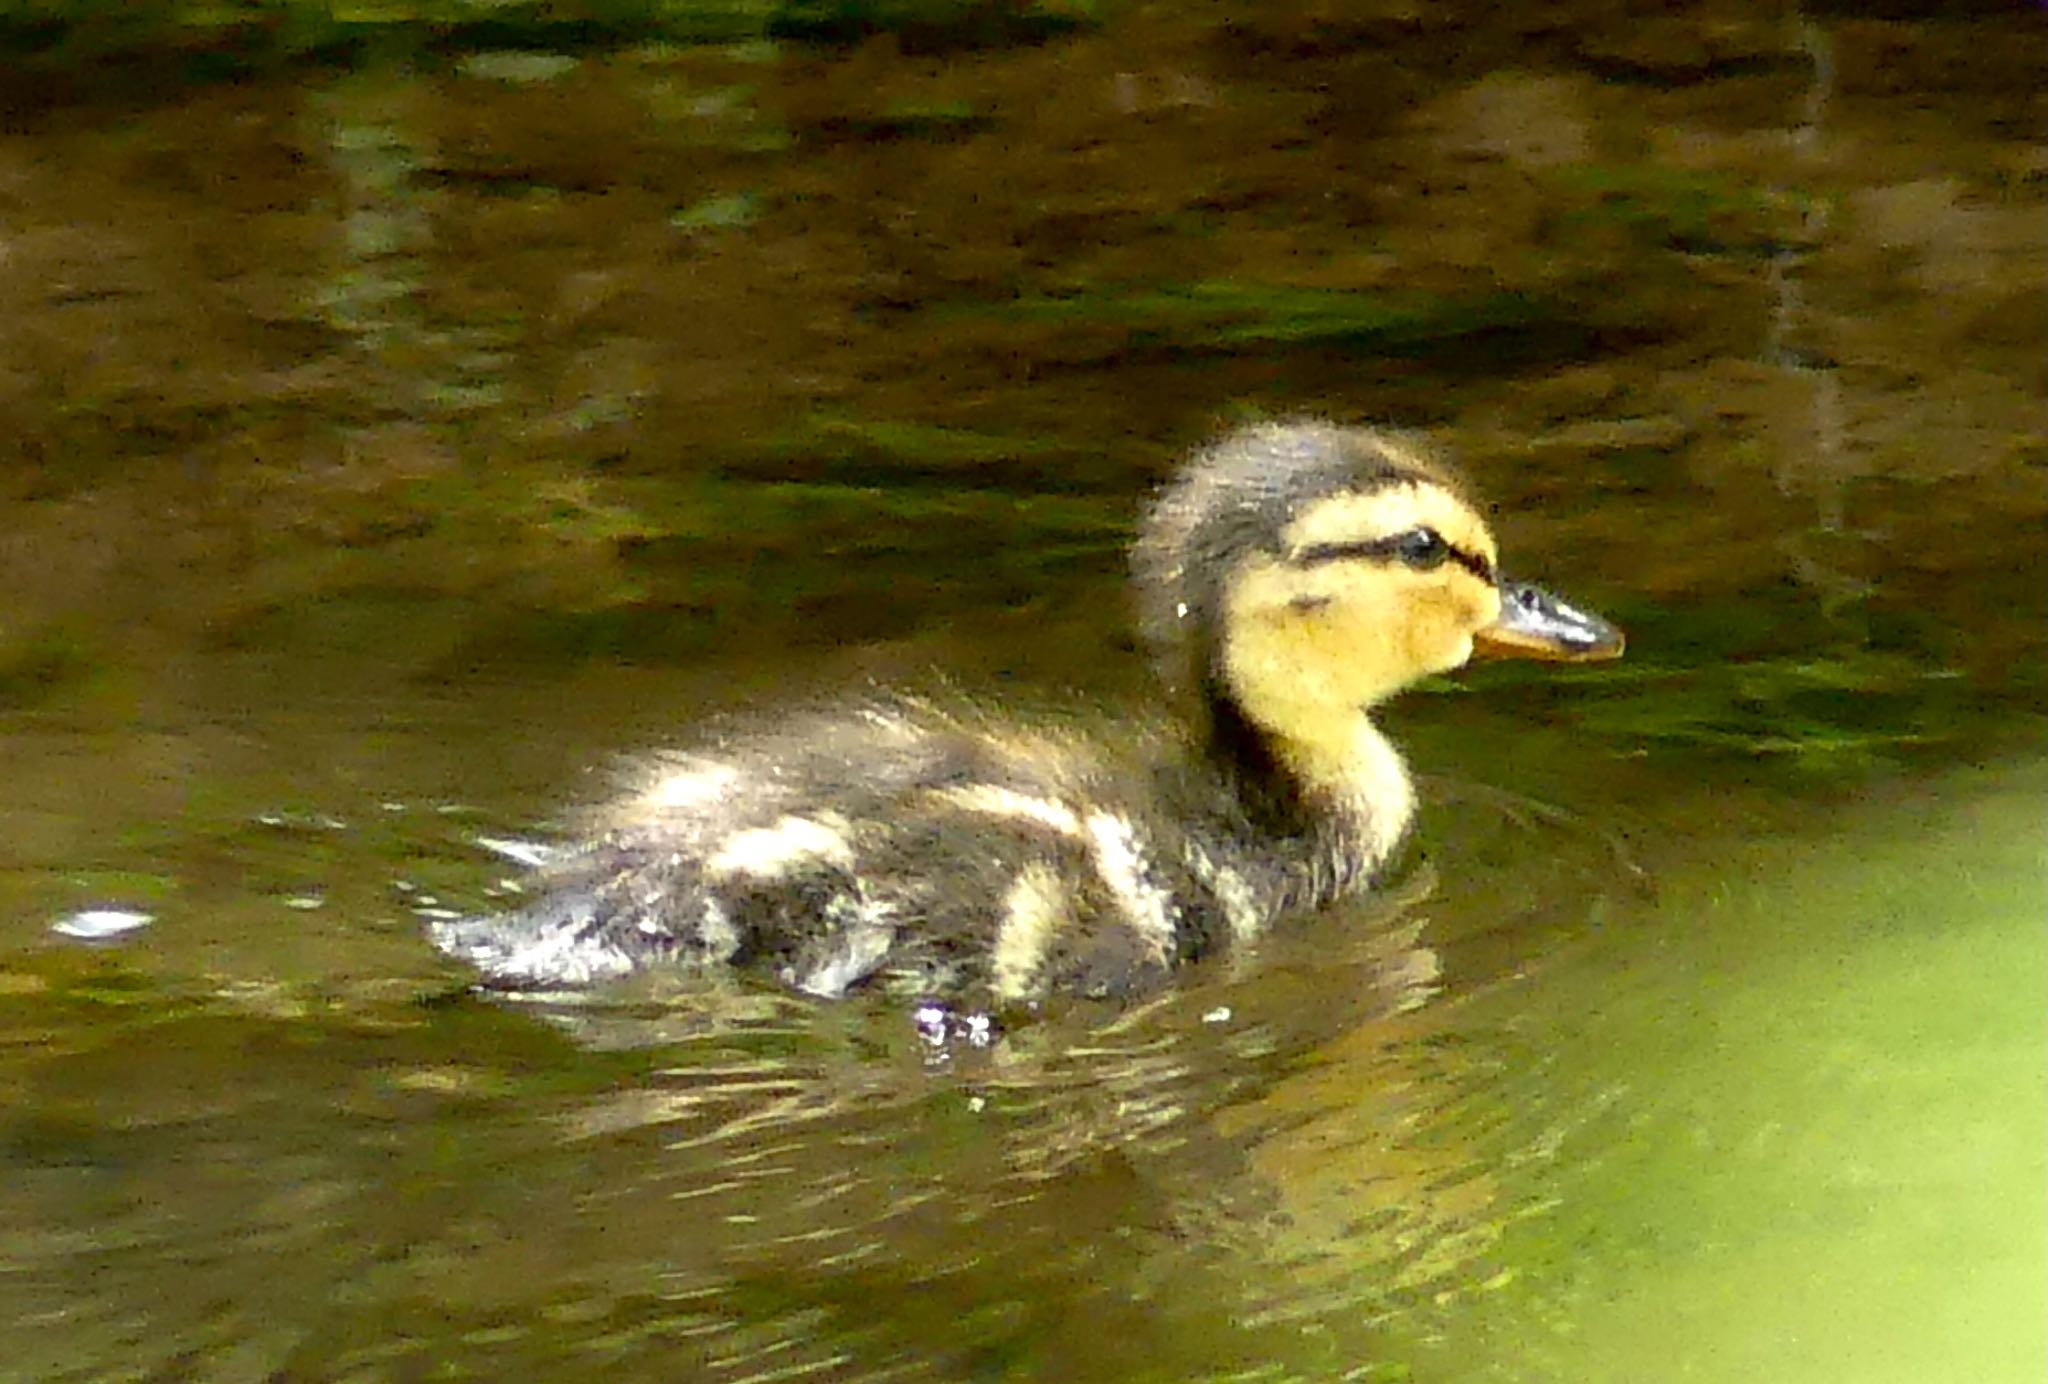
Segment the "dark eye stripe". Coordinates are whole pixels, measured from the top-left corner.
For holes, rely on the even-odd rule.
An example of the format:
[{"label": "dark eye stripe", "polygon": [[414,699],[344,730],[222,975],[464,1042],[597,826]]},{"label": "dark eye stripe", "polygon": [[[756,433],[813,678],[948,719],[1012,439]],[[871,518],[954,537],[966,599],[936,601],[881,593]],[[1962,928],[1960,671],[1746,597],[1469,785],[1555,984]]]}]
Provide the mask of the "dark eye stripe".
[{"label": "dark eye stripe", "polygon": [[1496,584],[1496,575],[1490,562],[1482,555],[1469,552],[1452,545],[1449,552],[1452,560],[1482,581],[1490,585]]},{"label": "dark eye stripe", "polygon": [[1289,557],[1290,564],[1300,566],[1310,566],[1355,559],[1382,559],[1396,556],[1399,536],[1383,539],[1344,543],[1317,544],[1298,550]]},{"label": "dark eye stripe", "polygon": [[[1297,551],[1286,559],[1291,565],[1304,567],[1355,559],[1387,560],[1398,557],[1402,534],[1386,538],[1348,543],[1315,544]],[[1446,544],[1450,559],[1487,584],[1496,584],[1496,577],[1492,565],[1483,555],[1470,552],[1455,545]]]}]

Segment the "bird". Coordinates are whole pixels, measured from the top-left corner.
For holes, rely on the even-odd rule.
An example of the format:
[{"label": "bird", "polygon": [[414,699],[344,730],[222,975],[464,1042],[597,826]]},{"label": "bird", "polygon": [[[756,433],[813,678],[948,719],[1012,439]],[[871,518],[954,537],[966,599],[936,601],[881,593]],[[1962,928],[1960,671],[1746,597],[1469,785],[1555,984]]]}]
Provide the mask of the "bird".
[{"label": "bird", "polygon": [[1147,717],[1092,727],[1085,718],[1030,719],[988,705],[874,691],[705,738],[643,764],[618,796],[588,813],[576,838],[544,864],[520,903],[505,912],[431,920],[431,940],[495,991],[548,992],[601,986],[645,970],[752,974],[821,1000],[865,990],[1000,1014],[1062,995],[1124,1000],[1158,990],[1192,962],[1251,946],[1279,920],[1372,891],[1412,826],[1417,797],[1405,759],[1374,722],[1372,710],[1403,689],[1482,654],[1583,662],[1620,656],[1625,640],[1606,620],[1499,572],[1496,540],[1460,475],[1415,438],[1384,429],[1299,418],[1243,425],[1196,449],[1143,515],[1130,564],[1141,636],[1155,669]]}]

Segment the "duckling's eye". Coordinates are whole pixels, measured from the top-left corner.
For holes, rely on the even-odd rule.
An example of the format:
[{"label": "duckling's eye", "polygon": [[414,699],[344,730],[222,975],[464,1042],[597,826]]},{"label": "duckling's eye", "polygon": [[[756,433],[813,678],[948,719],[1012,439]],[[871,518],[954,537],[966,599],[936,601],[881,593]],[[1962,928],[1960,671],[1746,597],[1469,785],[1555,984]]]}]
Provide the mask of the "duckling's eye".
[{"label": "duckling's eye", "polygon": [[1440,566],[1451,554],[1450,545],[1432,528],[1420,527],[1397,535],[1390,542],[1391,550],[1403,563],[1416,570],[1428,570]]}]

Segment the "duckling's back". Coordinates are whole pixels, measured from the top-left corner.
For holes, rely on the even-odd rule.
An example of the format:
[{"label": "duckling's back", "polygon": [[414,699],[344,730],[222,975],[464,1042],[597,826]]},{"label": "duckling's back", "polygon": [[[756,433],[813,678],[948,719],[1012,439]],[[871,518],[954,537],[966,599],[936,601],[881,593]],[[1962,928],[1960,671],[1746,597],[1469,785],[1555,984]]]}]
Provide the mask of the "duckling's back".
[{"label": "duckling's back", "polygon": [[1182,963],[1257,932],[1272,914],[1351,884],[1338,843],[1274,838],[1245,822],[1223,784],[1206,781],[1169,741],[1147,739],[1112,750],[1068,735],[905,701],[872,704],[850,714],[814,715],[662,762],[640,789],[596,820],[584,843],[545,872],[535,902],[514,914],[435,924],[435,942],[481,969],[494,985],[516,989],[589,985],[649,966],[753,966],[806,993],[833,998],[864,982],[910,996],[941,995],[1000,1005],[1055,991],[1118,996],[1149,988]]}]

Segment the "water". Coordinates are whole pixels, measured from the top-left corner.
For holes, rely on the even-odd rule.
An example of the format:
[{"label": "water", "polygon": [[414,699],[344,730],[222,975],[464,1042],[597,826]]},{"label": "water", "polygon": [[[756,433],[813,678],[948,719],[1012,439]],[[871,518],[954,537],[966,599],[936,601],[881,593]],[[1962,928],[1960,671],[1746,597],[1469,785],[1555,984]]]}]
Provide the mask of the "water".
[{"label": "water", "polygon": [[[0,146],[0,448],[0,843],[0,1377],[31,1379],[582,1377],[705,1379],[2024,1380],[2048,1371],[2042,1224],[2043,598],[2041,35],[2029,16],[1895,22],[1809,10],[1430,25],[1280,7],[1234,21],[1146,12],[962,36],[940,25],[845,48],[759,41],[426,56],[290,66],[114,100],[78,54],[28,59]],[[535,836],[609,783],[607,765],[706,719],[877,680],[1143,715],[1120,608],[1120,550],[1139,497],[1181,449],[1240,413],[1300,410],[1416,426],[1460,451],[1497,513],[1509,567],[1617,617],[1631,656],[1611,668],[1475,670],[1410,696],[1387,719],[1423,774],[1424,833],[1395,894],[1314,920],[1132,1012],[1066,1008],[990,1050],[934,1050],[884,1006],[821,1007],[737,984],[645,985],[574,1007],[487,1003],[422,942],[421,910],[488,906],[509,871],[481,842]],[[147,918],[96,942],[51,930],[94,909]]]},{"label": "water", "polygon": [[2033,1032],[2044,949],[2039,920],[2040,764],[2013,771],[1964,773],[1829,815],[1824,827],[1739,845],[1665,879],[1658,902],[1579,940],[1540,986],[1491,1011],[1536,1060],[1519,1093],[1563,1136],[1527,1176],[1526,1195],[1556,1209],[1510,1234],[1504,1257],[1519,1272],[1479,1314],[1486,1368],[1452,1367],[1448,1377],[1618,1379],[2022,1379],[2038,1371],[2043,1353],[2034,1313],[2045,1280],[2038,1253],[2011,1232],[2042,1210],[2043,1146],[2011,1101],[2040,1088],[2044,1064]]}]

